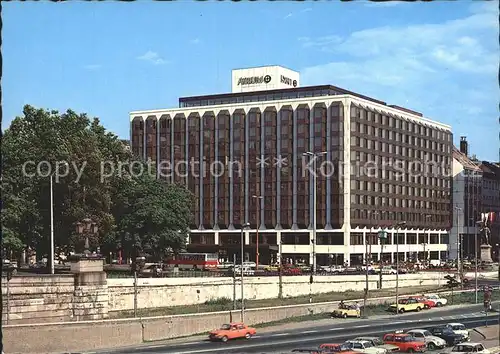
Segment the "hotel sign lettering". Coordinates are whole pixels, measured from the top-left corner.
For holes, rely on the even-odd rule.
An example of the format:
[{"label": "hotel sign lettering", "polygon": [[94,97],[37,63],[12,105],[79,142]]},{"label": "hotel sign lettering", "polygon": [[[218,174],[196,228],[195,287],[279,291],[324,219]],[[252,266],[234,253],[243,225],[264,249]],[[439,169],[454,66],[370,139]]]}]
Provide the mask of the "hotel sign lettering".
[{"label": "hotel sign lettering", "polygon": [[269,75],[262,76],[244,77],[239,78],[237,85],[250,85],[266,83],[267,85],[271,80],[271,76]]},{"label": "hotel sign lettering", "polygon": [[285,76],[281,75],[281,80],[280,80],[283,84],[295,87],[297,86],[297,80],[293,80]]}]

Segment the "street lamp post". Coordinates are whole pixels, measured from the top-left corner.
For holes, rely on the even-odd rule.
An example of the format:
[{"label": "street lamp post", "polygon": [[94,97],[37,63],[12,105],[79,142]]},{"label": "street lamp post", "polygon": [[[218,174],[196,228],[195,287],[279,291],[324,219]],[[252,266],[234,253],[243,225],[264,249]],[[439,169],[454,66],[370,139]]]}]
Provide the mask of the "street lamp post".
[{"label": "street lamp post", "polygon": [[459,207],[455,207],[457,218],[457,279],[461,279],[461,265],[460,252],[461,248],[460,235],[460,214],[459,214],[462,210],[463,209]]},{"label": "street lamp post", "polygon": [[312,201],[313,205],[312,220],[312,228],[313,234],[311,242],[312,242],[313,269],[312,269],[314,276],[316,273],[316,175],[317,171],[316,166],[316,161],[317,157],[327,154],[327,152],[308,152],[303,153],[304,156],[308,156],[312,158],[313,162],[313,182]]},{"label": "street lamp post", "polygon": [[[428,267],[429,257],[427,257],[426,248],[427,244],[429,241],[425,231],[426,228],[424,226],[424,232],[423,253],[423,264],[424,267]],[[432,215],[428,214],[426,215],[425,216],[425,222],[427,225],[427,221],[432,218]],[[430,225],[428,228],[430,232]]]},{"label": "street lamp post", "polygon": [[[368,258],[369,254],[368,249],[369,242],[367,238],[365,236],[365,283],[364,300],[363,311],[363,315],[366,319],[367,316],[366,311],[367,305],[367,301],[369,289],[369,277]],[[371,212],[370,210],[370,238],[371,236],[373,231],[373,227],[372,223],[374,215],[378,215],[378,212]]]},{"label": "street lamp post", "polygon": [[[49,260],[51,265],[50,268],[50,274],[54,275],[55,271],[54,259],[55,254],[54,231],[54,213],[53,190],[53,177],[55,173],[57,173],[60,166],[56,162],[56,168],[54,172],[50,174],[50,251]],[[67,168],[69,163],[66,162],[61,165]]]},{"label": "street lamp post", "polygon": [[427,244],[425,241],[423,244],[422,242],[423,250],[423,266],[426,267],[428,260],[427,254],[426,252],[426,248]]},{"label": "street lamp post", "polygon": [[260,218],[260,205],[261,201],[263,198],[263,196],[253,195],[252,197],[256,199],[257,207],[256,234],[256,271],[258,271],[259,263],[259,238]]},{"label": "street lamp post", "polygon": [[55,251],[54,250],[55,247],[54,242],[54,213],[53,192],[53,174],[51,174],[50,177],[50,256],[49,260],[51,265],[50,268],[50,274],[54,274],[55,273],[54,256]]},{"label": "street lamp post", "polygon": [[399,314],[399,230],[402,226],[406,225],[406,221],[403,221],[397,224],[396,225],[396,314]]},{"label": "street lamp post", "polygon": [[474,240],[475,244],[474,248],[475,254],[475,302],[477,305],[478,301],[478,257],[477,246],[478,242],[477,238],[478,236],[477,231],[477,227],[481,225],[483,221],[476,221],[475,224],[475,236]]},{"label": "street lamp post", "polygon": [[241,270],[241,276],[240,280],[241,284],[241,322],[244,322],[244,271],[243,267],[244,263],[244,229],[250,226],[250,223],[246,222],[248,223],[244,223],[241,227],[241,241],[240,239],[241,245],[241,267],[240,272]]}]

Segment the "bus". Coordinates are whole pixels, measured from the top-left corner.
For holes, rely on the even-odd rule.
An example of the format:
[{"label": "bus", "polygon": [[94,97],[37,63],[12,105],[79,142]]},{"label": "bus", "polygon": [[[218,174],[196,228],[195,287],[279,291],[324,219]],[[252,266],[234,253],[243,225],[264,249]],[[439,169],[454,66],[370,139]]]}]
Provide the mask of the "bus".
[{"label": "bus", "polygon": [[165,264],[168,269],[178,268],[180,270],[217,270],[218,264],[218,254],[214,253],[181,253],[179,254],[170,256],[165,260]]}]

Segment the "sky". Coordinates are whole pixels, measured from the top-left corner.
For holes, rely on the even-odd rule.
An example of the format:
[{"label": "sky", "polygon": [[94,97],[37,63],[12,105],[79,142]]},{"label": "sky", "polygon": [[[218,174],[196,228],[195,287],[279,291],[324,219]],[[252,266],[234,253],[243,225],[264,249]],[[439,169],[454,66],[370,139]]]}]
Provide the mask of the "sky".
[{"label": "sky", "polygon": [[14,117],[20,115],[25,104],[62,111],[69,108],[99,118],[105,127],[125,140],[129,138],[129,111],[178,107],[178,97],[231,92],[231,69],[267,65],[282,65],[301,72],[301,86],[330,84],[421,112],[428,118],[451,125],[457,146],[460,136],[467,136],[471,153],[484,160],[499,161],[499,94],[498,1],[477,1],[473,0],[408,3],[404,2],[376,3],[359,0],[348,3],[332,2],[187,2],[156,3],[143,0],[131,3],[108,2],[10,2],[2,4],[3,30],[3,129],[7,128]]}]

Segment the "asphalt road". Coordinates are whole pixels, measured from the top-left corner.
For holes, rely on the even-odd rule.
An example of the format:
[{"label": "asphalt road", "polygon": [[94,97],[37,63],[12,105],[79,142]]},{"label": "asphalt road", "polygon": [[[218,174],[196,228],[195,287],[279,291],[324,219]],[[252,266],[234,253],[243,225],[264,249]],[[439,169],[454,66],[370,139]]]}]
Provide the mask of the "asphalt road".
[{"label": "asphalt road", "polygon": [[[476,305],[436,309],[436,308],[418,313],[410,313],[399,315],[379,316],[372,319],[348,319],[328,325],[314,326],[306,328],[299,328],[283,331],[268,331],[258,334],[250,340],[235,340],[224,343],[188,339],[183,343],[167,343],[95,352],[94,353],[124,353],[136,354],[140,353],[163,354],[187,354],[206,353],[219,354],[242,353],[287,353],[296,348],[316,348],[323,343],[341,343],[356,336],[367,335],[381,336],[385,333],[399,329],[410,329],[430,327],[434,325],[445,324],[451,322],[460,322],[471,328],[498,323],[499,313],[491,313],[486,317],[481,304]],[[498,308],[500,304],[494,302],[494,308]]]}]

